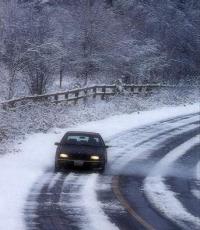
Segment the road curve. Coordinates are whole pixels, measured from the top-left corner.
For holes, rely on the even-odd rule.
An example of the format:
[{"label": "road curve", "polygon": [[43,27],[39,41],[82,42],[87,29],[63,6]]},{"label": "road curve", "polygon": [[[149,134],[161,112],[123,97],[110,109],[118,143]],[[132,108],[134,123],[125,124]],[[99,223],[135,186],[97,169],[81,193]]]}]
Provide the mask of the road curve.
[{"label": "road curve", "polygon": [[[84,229],[99,230],[103,229],[114,230],[120,229],[124,230],[137,229],[189,229],[189,225],[194,227],[192,228],[197,230],[200,210],[200,200],[191,192],[200,188],[194,172],[196,165],[199,160],[199,145],[195,144],[169,166],[166,174],[160,176],[161,180],[169,191],[168,192],[177,203],[181,205],[188,216],[187,223],[184,223],[178,216],[174,218],[170,204],[168,210],[163,211],[158,198],[164,198],[162,188],[156,194],[154,190],[146,190],[145,181],[160,164],[165,157],[175,149],[200,133],[200,114],[193,114],[185,116],[178,117],[147,126],[125,132],[114,137],[110,140],[110,144],[117,147],[110,149],[108,166],[104,174],[101,175],[83,170],[63,173],[56,173],[46,172],[30,192],[24,211],[27,230],[69,230]],[[151,194],[155,194],[156,201],[151,199]],[[192,216],[197,219],[188,218]]]}]

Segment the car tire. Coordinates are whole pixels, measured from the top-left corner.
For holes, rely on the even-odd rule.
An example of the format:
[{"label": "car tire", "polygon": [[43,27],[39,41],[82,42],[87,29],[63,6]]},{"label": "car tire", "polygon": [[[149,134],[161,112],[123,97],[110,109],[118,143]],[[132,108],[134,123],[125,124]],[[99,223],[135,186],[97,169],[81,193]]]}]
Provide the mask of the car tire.
[{"label": "car tire", "polygon": [[60,165],[59,164],[55,164],[54,172],[56,173],[61,171],[62,169]]},{"label": "car tire", "polygon": [[102,164],[98,171],[101,173],[103,173],[105,170],[105,164],[106,163]]}]

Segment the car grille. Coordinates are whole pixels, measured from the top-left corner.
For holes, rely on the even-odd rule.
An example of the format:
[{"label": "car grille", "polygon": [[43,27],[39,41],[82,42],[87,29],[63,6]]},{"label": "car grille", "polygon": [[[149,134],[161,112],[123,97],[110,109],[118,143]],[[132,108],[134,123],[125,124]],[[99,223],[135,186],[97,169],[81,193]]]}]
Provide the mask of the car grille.
[{"label": "car grille", "polygon": [[90,155],[85,154],[81,153],[82,154],[78,153],[74,153],[76,154],[70,154],[70,159],[77,160],[89,160],[90,159]]}]

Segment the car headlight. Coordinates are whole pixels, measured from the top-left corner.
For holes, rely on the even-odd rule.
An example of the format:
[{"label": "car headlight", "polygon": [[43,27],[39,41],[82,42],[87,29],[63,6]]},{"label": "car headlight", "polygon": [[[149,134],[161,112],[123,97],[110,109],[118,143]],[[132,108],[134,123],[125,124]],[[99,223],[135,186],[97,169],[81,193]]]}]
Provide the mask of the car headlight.
[{"label": "car headlight", "polygon": [[58,156],[60,156],[60,158],[68,158],[69,157],[68,154],[62,153]]},{"label": "car headlight", "polygon": [[96,155],[93,155],[89,158],[92,160],[99,160],[100,158],[100,157]]}]

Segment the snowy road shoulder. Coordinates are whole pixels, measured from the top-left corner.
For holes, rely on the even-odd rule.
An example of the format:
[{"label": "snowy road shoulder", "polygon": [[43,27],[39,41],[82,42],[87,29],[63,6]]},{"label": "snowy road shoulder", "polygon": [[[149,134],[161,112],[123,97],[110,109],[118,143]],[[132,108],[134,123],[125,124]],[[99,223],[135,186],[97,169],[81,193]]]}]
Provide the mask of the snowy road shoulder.
[{"label": "snowy road shoulder", "polygon": [[[30,190],[39,177],[47,170],[53,171],[55,149],[54,142],[58,141],[67,130],[56,130],[46,134],[41,133],[28,136],[20,147],[20,152],[7,155],[0,158],[0,229],[7,230],[25,229],[24,220],[24,206]],[[101,133],[104,138],[108,139],[121,132],[142,126],[183,115],[187,115],[192,113],[196,113],[200,111],[200,106],[198,103],[193,105],[174,107],[168,107],[151,111],[146,111],[138,113],[114,116],[103,120],[82,124],[72,128],[76,130],[95,131]]]}]

